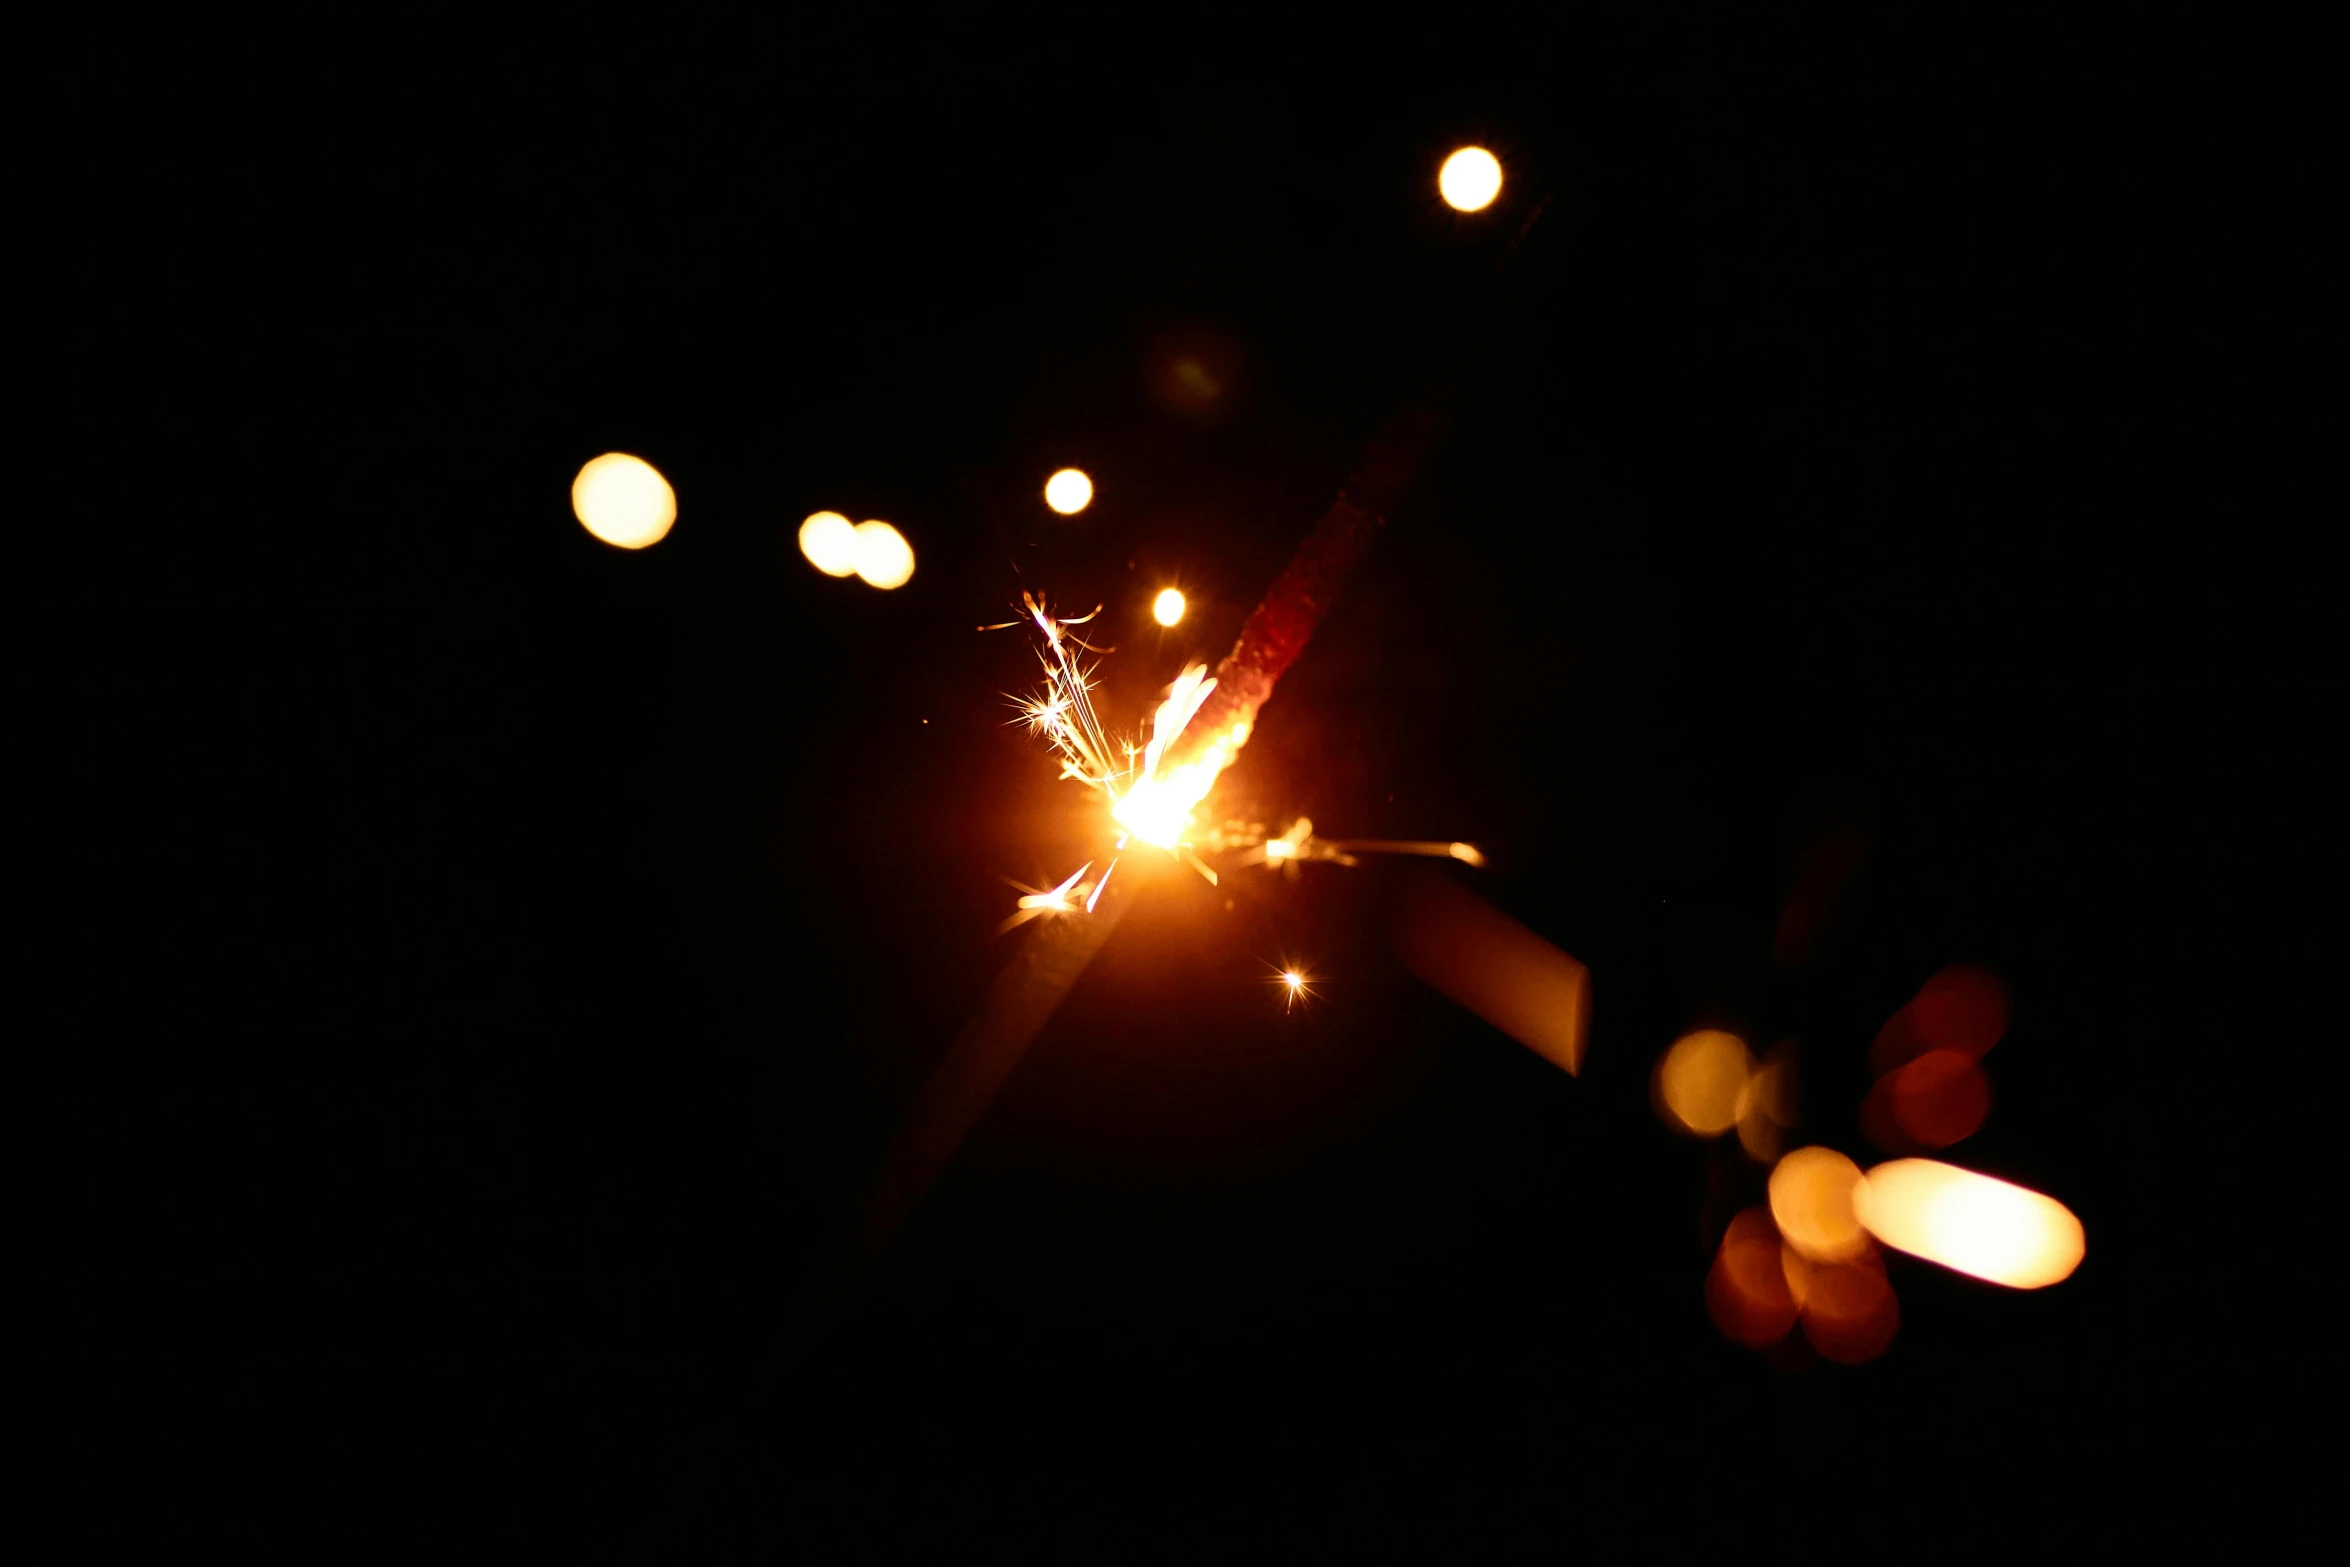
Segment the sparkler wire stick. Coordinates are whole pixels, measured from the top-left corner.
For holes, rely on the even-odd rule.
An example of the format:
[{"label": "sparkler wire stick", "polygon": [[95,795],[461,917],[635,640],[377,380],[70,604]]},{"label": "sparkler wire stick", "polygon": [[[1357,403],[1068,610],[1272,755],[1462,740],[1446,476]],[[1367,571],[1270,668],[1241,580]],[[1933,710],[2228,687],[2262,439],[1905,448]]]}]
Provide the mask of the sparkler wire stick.
[{"label": "sparkler wire stick", "polygon": [[1345,578],[1369,546],[1391,505],[1442,428],[1440,409],[1451,399],[1439,396],[1430,406],[1395,419],[1377,440],[1332,507],[1322,517],[1245,624],[1233,648],[1212,673],[1216,684],[1170,753],[1170,763],[1180,765],[1228,733],[1234,750],[1244,743],[1258,711],[1280,677],[1303,650]]}]

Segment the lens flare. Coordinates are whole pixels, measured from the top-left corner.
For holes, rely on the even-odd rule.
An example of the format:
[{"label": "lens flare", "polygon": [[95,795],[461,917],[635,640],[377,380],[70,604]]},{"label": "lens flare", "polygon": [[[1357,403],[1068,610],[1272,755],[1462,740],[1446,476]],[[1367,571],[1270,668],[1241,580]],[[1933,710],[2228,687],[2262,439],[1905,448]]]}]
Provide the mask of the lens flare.
[{"label": "lens flare", "polygon": [[1160,626],[1172,627],[1182,620],[1186,607],[1185,597],[1179,590],[1170,587],[1159,592],[1153,603],[1153,616]]},{"label": "lens flare", "polygon": [[1065,516],[1075,515],[1087,507],[1093,497],[1093,485],[1088,475],[1076,468],[1059,470],[1047,480],[1044,493],[1047,504],[1055,512]]},{"label": "lens flare", "polygon": [[2058,1283],[2074,1272],[2085,1252],[2085,1235],[2079,1220],[2059,1201],[2010,1183],[1929,1159],[1904,1159],[1881,1164],[1868,1171],[1853,1192],[1857,1219],[1882,1243],[1977,1278],[2019,1289],[2039,1288]]},{"label": "lens flare", "polygon": [[818,570],[832,577],[846,577],[857,573],[860,545],[856,527],[845,517],[835,512],[821,511],[806,518],[799,528],[798,541],[803,554]]},{"label": "lens flare", "polygon": [[911,579],[915,567],[914,554],[902,534],[887,522],[867,521],[856,526],[856,550],[853,570],[869,585],[882,589],[895,589]]},{"label": "lens flare", "polygon": [[1465,147],[1454,152],[1444,163],[1439,174],[1440,192],[1447,204],[1464,213],[1482,210],[1496,200],[1502,184],[1502,171],[1498,159],[1481,147]]},{"label": "lens flare", "polygon": [[589,533],[605,543],[629,550],[642,549],[660,541],[670,530],[678,514],[674,489],[654,467],[637,456],[615,452],[596,457],[583,466],[575,478],[571,493],[575,516]]}]

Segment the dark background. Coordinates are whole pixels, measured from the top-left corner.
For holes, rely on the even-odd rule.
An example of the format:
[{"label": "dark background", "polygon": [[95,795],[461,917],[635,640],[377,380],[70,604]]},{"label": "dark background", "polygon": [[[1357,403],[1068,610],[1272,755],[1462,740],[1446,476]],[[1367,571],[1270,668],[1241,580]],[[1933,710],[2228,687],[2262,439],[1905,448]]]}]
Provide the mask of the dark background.
[{"label": "dark background", "polygon": [[[183,924],[219,1034],[173,1082],[202,1145],[161,1203],[179,1258],[150,1438],[185,1484],[149,1504],[317,1556],[464,1546],[576,1559],[1282,1561],[1892,1553],[2133,1534],[2178,1445],[2192,1326],[2162,1248],[2162,1065],[2199,1022],[2165,913],[2193,868],[2160,803],[2204,763],[2179,737],[2211,678],[2176,537],[2218,492],[2233,416],[2203,373],[2231,344],[2193,301],[2230,183],[2213,125],[2234,85],[2224,50],[2165,10],[2113,31],[1936,15],[1802,21],[1635,7],[1533,16],[1354,16],[1294,29],[1177,15],[937,16],[309,40],[202,162],[222,210],[266,225],[234,298],[286,327],[288,417],[247,437],[304,525],[252,559],[199,724],[227,765]],[[1405,976],[1384,945],[1403,866],[1176,879],[1132,913],[838,1325],[798,1343],[800,1374],[748,1427],[727,1419],[914,1090],[1008,955],[1006,877],[1056,882],[1086,856],[1089,808],[1002,705],[1034,668],[1020,632],[976,633],[1028,587],[1104,613],[1106,712],[1131,724],[1188,655],[1213,660],[1384,421],[1465,364],[1461,413],[1224,786],[1234,809],[1339,835],[1472,839],[1493,864],[1451,873],[1591,966],[1597,1005],[1586,1073],[1572,1080]],[[1952,1157],[2061,1197],[2086,1224],[2088,1260],[2061,1288],[2017,1295],[1895,1258],[1901,1335],[1869,1368],[1735,1349],[1706,1320],[1700,1284],[1723,1222],[1762,1191],[1742,1154],[1671,1137],[1646,1099],[1656,1053],[1707,1023],[1800,1050],[1802,1135],[1856,1154],[1867,1041],[1929,974],[1960,959],[1992,965],[2016,998],[1987,1127]],[[615,447],[656,462],[681,497],[674,534],[638,555],[597,545],[568,514],[578,464]],[[913,582],[888,595],[808,569],[793,531],[816,508],[892,519],[918,554]],[[1436,164],[1464,141],[1494,148],[1510,178],[1496,209],[1464,219],[1435,200]],[[1184,344],[1229,372],[1213,409],[1166,407],[1150,375]],[[1057,520],[1038,490],[1065,463],[1093,474],[1094,507]],[[1295,959],[1321,986],[1286,1015],[1267,975]],[[1162,636],[1145,607],[1172,580],[1194,612]]]}]

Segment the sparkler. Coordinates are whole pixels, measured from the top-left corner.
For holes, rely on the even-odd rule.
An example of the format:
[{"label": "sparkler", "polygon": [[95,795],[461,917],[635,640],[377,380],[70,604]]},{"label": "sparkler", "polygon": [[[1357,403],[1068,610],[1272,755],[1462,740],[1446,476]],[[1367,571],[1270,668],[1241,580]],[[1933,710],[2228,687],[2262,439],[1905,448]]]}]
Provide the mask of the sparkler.
[{"label": "sparkler", "polygon": [[[1044,685],[1036,695],[1013,700],[1030,729],[1046,738],[1062,760],[1062,775],[1103,793],[1122,851],[1134,840],[1177,854],[1213,884],[1218,874],[1198,857],[1191,834],[1196,810],[1252,735],[1258,715],[1280,677],[1303,651],[1344,581],[1376,536],[1385,512],[1444,425],[1438,412],[1416,410],[1392,422],[1246,622],[1232,649],[1211,674],[1203,664],[1184,668],[1153,714],[1147,746],[1112,744],[1091,702],[1095,671],[1079,655],[1099,652],[1073,632],[1099,614],[1056,619],[1041,599],[1023,593],[1024,618],[982,630],[1033,624],[1040,634]],[[1259,847],[1265,862],[1314,858],[1350,863],[1357,852],[1437,855],[1481,866],[1484,857],[1473,845],[1397,840],[1324,840],[1307,853],[1311,824],[1302,819],[1283,838],[1255,844],[1221,831],[1203,834],[1212,847]],[[1429,407],[1442,409],[1450,395],[1438,395]]]},{"label": "sparkler", "polygon": [[[1021,620],[1039,632],[1043,686],[1032,696],[1013,699],[1020,717],[1060,757],[1063,777],[1102,795],[1118,851],[1090,884],[1091,861],[1051,890],[1025,889],[1007,926],[1040,921],[993,984],[986,999],[932,1074],[866,1198],[855,1227],[816,1282],[814,1317],[828,1318],[961,1142],[1157,868],[1179,857],[1214,883],[1217,874],[1193,852],[1193,815],[1249,738],[1274,685],[1303,650],[1442,424],[1433,413],[1415,410],[1390,425],[1246,622],[1232,650],[1212,671],[1194,664],[1180,674],[1153,712],[1146,744],[1113,741],[1093,704],[1097,650],[1077,632],[1099,614],[1058,618],[1043,600],[1024,593]],[[1310,980],[1294,968],[1282,977],[1291,1004],[1310,993]],[[1433,853],[1436,846],[1365,841],[1350,848]],[[1479,863],[1473,848],[1447,844],[1442,852]],[[1137,842],[1165,854],[1129,854]],[[1118,875],[1128,857],[1141,862]]]}]

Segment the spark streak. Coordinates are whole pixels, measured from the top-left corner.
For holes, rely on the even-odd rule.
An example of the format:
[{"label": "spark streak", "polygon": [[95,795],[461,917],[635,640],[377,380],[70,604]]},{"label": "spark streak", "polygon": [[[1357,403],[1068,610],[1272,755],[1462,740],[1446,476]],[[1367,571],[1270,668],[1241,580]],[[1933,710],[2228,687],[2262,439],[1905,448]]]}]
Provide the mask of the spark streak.
[{"label": "spark streak", "polygon": [[1359,864],[1358,854],[1389,854],[1457,859],[1478,868],[1487,863],[1484,853],[1472,844],[1454,841],[1316,838],[1310,818],[1298,817],[1287,831],[1276,837],[1266,837],[1243,855],[1242,864],[1259,863],[1294,874],[1297,865],[1314,859],[1349,866]]},{"label": "spark streak", "polygon": [[[1074,907],[1069,900],[1075,887],[1075,895],[1085,897],[1085,909],[1090,913],[1100,890],[1098,885],[1088,889],[1076,885],[1090,867],[1090,861],[1056,887],[1045,891],[1022,888],[1023,894],[1017,901],[1017,912],[1008,919],[1000,929],[1008,930],[1039,916],[1074,912]],[[1106,871],[1103,880],[1108,881]]]},{"label": "spark streak", "polygon": [[1300,1001],[1311,999],[1313,994],[1311,978],[1293,965],[1281,969],[1276,976],[1276,982],[1284,986],[1286,994],[1284,1012],[1293,1011]]}]

